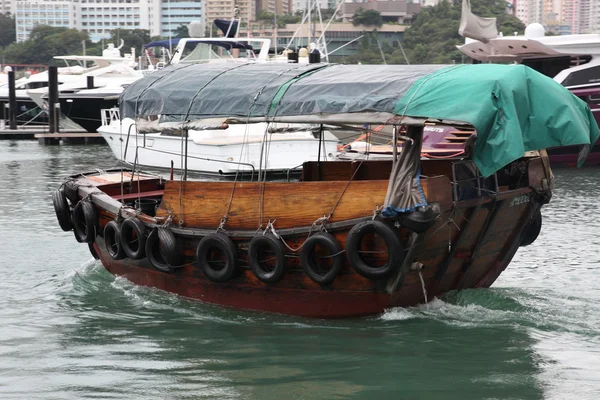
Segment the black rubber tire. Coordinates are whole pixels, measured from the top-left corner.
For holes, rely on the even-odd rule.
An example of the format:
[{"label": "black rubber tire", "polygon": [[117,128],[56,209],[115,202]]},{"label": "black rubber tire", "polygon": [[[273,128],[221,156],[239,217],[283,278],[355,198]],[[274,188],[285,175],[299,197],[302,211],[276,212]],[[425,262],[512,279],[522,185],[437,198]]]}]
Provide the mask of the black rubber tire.
[{"label": "black rubber tire", "polygon": [[88,247],[90,252],[94,259],[99,260],[100,258],[94,246],[94,243],[88,243]]},{"label": "black rubber tire", "polygon": [[121,240],[121,245],[128,258],[136,260],[142,259],[145,255],[145,249],[146,239],[145,232],[146,228],[143,222],[136,218],[128,218],[122,223],[120,236]]},{"label": "black rubber tire", "polygon": [[126,256],[121,243],[121,231],[117,222],[115,221],[111,221],[106,224],[104,231],[104,238],[106,249],[110,257],[115,260],[120,260],[125,258]]},{"label": "black rubber tire", "polygon": [[167,228],[160,227],[158,228],[154,228],[150,233],[146,241],[146,256],[153,267],[160,271],[169,273],[181,265],[181,256],[176,238],[172,231]]},{"label": "black rubber tire", "polygon": [[[201,240],[197,248],[196,253],[197,261],[200,268],[209,280],[216,282],[226,282],[236,275],[237,269],[237,248],[230,238],[225,234],[220,232],[205,237]],[[210,263],[208,255],[210,254],[212,249],[217,249],[224,255],[225,263],[223,267],[219,269],[216,268]]]},{"label": "black rubber tire", "polygon": [[[255,236],[249,243],[248,250],[248,262],[254,275],[263,282],[268,283],[275,283],[282,279],[287,269],[287,260],[285,256],[285,248],[283,243],[272,234]],[[276,260],[275,267],[270,271],[265,269],[262,264],[261,257],[262,259],[261,252],[266,249],[274,253]]]},{"label": "black rubber tire", "polygon": [[78,189],[79,185],[75,183],[75,182],[71,180],[66,180],[63,186],[63,189],[66,197],[70,202],[72,206],[76,204],[79,200]]},{"label": "black rubber tire", "polygon": [[65,195],[63,191],[58,189],[53,192],[52,197],[53,204],[59,225],[63,231],[69,231],[73,229],[73,225],[71,219],[71,214],[69,206]]},{"label": "black rubber tire", "polygon": [[[333,282],[344,266],[344,257],[342,253],[342,248],[338,241],[329,233],[324,232],[315,234],[307,239],[302,246],[300,253],[300,258],[302,266],[306,274],[314,281],[322,285],[327,285]],[[333,263],[331,268],[325,273],[321,272],[321,266],[315,252],[315,250],[318,245],[325,247],[333,258]]]},{"label": "black rubber tire", "polygon": [[527,224],[522,234],[520,244],[522,247],[530,245],[536,240],[539,235],[541,231],[542,225],[542,217],[541,210],[538,210]]},{"label": "black rubber tire", "polygon": [[89,201],[82,200],[78,202],[73,210],[72,219],[74,234],[77,241],[81,243],[90,243],[94,242],[99,229],[99,220],[98,213],[94,205]]},{"label": "black rubber tire", "polygon": [[[352,228],[348,234],[346,245],[346,254],[351,266],[356,272],[365,277],[372,280],[381,280],[389,278],[401,265],[405,256],[403,247],[401,241],[393,228],[381,221],[374,220],[359,223]],[[365,235],[370,233],[378,235],[385,241],[388,253],[388,260],[384,265],[375,267],[367,263],[361,256],[359,250],[361,242]]]}]

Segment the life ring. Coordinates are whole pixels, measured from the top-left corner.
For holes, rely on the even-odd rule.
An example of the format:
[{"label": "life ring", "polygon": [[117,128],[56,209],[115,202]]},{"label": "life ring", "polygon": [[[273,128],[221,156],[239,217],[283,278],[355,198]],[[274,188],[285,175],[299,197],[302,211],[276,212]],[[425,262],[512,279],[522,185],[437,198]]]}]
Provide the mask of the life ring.
[{"label": "life ring", "polygon": [[521,237],[520,246],[527,246],[531,244],[536,240],[539,235],[541,231],[542,225],[542,215],[540,210],[538,210],[534,215],[531,220],[529,220],[523,232]]},{"label": "life ring", "polygon": [[[302,246],[300,253],[300,258],[302,266],[306,274],[314,281],[322,285],[326,285],[332,283],[344,266],[344,258],[342,252],[342,248],[338,241],[329,233],[324,232],[315,234],[307,239]],[[321,258],[317,253],[318,246],[325,249],[327,253],[326,259]]]},{"label": "life ring", "polygon": [[[225,282],[232,278],[237,273],[237,248],[230,238],[225,234],[220,232],[204,237],[200,242],[196,251],[197,261],[200,268],[209,280],[216,282]],[[220,259],[217,262],[215,256]]]},{"label": "life ring", "polygon": [[126,256],[125,252],[121,243],[120,229],[118,223],[115,221],[111,221],[106,224],[104,231],[104,239],[107,251],[110,257],[115,260],[120,260],[125,258]]},{"label": "life ring", "polygon": [[[277,283],[283,276],[287,268],[287,260],[285,256],[285,247],[281,241],[271,234],[255,236],[250,242],[248,248],[248,262],[254,275],[263,282],[268,283]],[[271,259],[275,259],[275,265],[271,267],[264,262]],[[269,256],[265,253],[271,253]]]},{"label": "life ring", "polygon": [[146,241],[145,248],[147,257],[152,266],[158,270],[164,272],[172,272],[176,267],[180,266],[181,255],[177,243],[175,236],[171,230],[167,228],[160,227],[158,228],[154,228],[150,233]]},{"label": "life ring", "polygon": [[128,218],[122,223],[120,237],[121,241],[121,245],[127,257],[135,260],[142,259],[145,254],[145,245],[146,241],[145,230],[145,226],[143,222],[136,218]]},{"label": "life ring", "polygon": [[[393,228],[381,221],[377,220],[372,220],[359,223],[352,228],[348,234],[346,245],[346,254],[351,266],[356,272],[365,277],[374,280],[379,280],[388,278],[391,274],[399,268],[402,263],[404,256],[403,246],[399,238]],[[372,234],[381,237],[385,243],[387,248],[387,261],[382,265],[373,265],[374,263],[363,258],[361,254],[361,245],[364,239],[367,234]]]},{"label": "life ring", "polygon": [[71,219],[71,214],[69,206],[65,195],[63,191],[58,189],[53,192],[52,197],[53,204],[59,225],[63,231],[69,231],[73,229],[73,225]]},{"label": "life ring", "polygon": [[98,213],[94,205],[90,201],[84,200],[80,200],[73,210],[72,219],[74,234],[77,241],[81,243],[92,243],[95,239],[99,227],[98,222]]},{"label": "life ring", "polygon": [[73,205],[77,204],[79,200],[78,189],[79,185],[74,181],[72,180],[68,180],[64,182],[63,187],[64,193],[66,197],[70,202]]}]

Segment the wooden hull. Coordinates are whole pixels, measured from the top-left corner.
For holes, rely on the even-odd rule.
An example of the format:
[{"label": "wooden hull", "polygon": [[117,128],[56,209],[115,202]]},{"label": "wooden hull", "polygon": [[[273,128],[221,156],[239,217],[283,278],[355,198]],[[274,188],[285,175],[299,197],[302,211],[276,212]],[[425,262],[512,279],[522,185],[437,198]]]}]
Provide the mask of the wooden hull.
[{"label": "wooden hull", "polygon": [[[327,230],[344,251],[355,219],[370,220],[373,211],[382,203],[388,181],[373,179],[358,180],[347,187],[344,181],[310,181],[283,183],[238,183],[225,227],[237,250],[240,272],[224,282],[210,281],[198,264],[196,251],[202,237],[214,233],[227,208],[233,182],[185,182],[169,181],[163,186],[152,180],[133,182],[131,188],[141,188],[140,196],[161,197],[161,203],[156,218],[136,212],[128,207],[120,208],[119,199],[126,203],[139,196],[135,193],[121,192],[117,177],[110,183],[101,177],[80,178],[79,194],[82,199],[91,190],[96,208],[100,211],[98,235],[94,238],[94,247],[107,270],[136,284],[156,288],[205,302],[235,308],[317,318],[342,318],[378,314],[388,308],[418,305],[453,290],[490,287],[507,266],[522,243],[527,226],[544,201],[541,182],[545,177],[541,160],[529,161],[528,182],[522,187],[464,201],[452,202],[450,180],[445,176],[423,180],[424,190],[429,202],[435,201],[440,204],[441,212],[433,225],[420,235],[404,227],[395,228],[403,247],[404,259],[394,266],[393,273],[380,279],[368,278],[358,273],[347,254],[343,254],[343,267],[331,283],[318,284],[308,276],[296,251],[308,237],[307,227],[337,204],[337,208],[328,222]],[[137,218],[146,223],[148,231],[154,226],[162,226],[168,216],[180,250],[180,264],[170,272],[160,272],[146,257],[139,260],[110,258],[102,233],[108,222],[115,220],[118,212],[124,218]],[[262,216],[264,225],[273,220],[287,246],[287,266],[282,279],[272,283],[264,283],[250,270],[248,258],[248,245],[253,236],[263,234],[255,228]],[[257,200],[261,191],[266,194],[260,213]],[[422,169],[432,171],[444,166],[431,164]],[[373,244],[373,250],[389,250],[379,244]],[[371,168],[370,177],[379,174]],[[324,173],[321,179],[335,177]],[[118,208],[110,208],[111,201],[116,203]]]}]

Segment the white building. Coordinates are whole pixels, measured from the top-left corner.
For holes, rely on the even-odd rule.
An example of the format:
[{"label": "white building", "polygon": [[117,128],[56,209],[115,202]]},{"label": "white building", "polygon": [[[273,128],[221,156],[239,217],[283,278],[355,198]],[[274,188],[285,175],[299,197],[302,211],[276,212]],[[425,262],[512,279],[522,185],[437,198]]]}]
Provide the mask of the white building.
[{"label": "white building", "polygon": [[199,1],[185,0],[172,0],[168,1],[163,1],[161,5],[161,32],[158,34],[167,39],[181,24],[187,26],[189,23],[196,20],[201,21],[203,13],[202,11],[203,3]]},{"label": "white building", "polygon": [[145,29],[149,30],[151,36],[155,36],[160,35],[161,30],[160,11],[161,0],[72,0],[73,8],[76,10],[75,15],[73,28],[84,31],[88,33],[92,41],[96,41],[110,36],[110,31],[118,28],[129,29]]},{"label": "white building", "polygon": [[145,29],[150,31],[150,35],[168,37],[169,30],[174,31],[180,25],[186,25],[192,21],[201,19],[203,12],[202,3],[189,0],[79,0],[11,0],[16,2],[15,17],[16,21],[17,41],[26,40],[35,25],[48,25],[58,27],[74,28],[88,33],[93,42],[110,36],[110,31],[116,29]]},{"label": "white building", "polygon": [[72,3],[70,0],[37,0],[29,1],[17,0],[15,13],[16,31],[16,40],[19,42],[27,39],[32,29],[37,25],[46,25],[69,28],[74,27],[75,11],[71,9]]},{"label": "white building", "polygon": [[[316,6],[322,9],[334,8],[337,7],[337,1],[325,0],[311,0],[310,3],[314,6],[316,1]],[[309,0],[292,0],[292,12],[301,11],[306,10],[308,6]]]},{"label": "white building", "polygon": [[16,11],[16,0],[0,0],[0,14],[3,14],[10,13],[14,15]]}]

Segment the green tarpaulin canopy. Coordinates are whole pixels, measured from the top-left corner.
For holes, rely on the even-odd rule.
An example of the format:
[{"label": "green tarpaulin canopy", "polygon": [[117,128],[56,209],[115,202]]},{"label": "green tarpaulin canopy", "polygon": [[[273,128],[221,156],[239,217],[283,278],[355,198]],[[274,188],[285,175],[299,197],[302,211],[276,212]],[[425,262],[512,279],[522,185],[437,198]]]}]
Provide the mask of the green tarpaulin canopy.
[{"label": "green tarpaulin canopy", "polygon": [[384,123],[394,116],[460,121],[473,125],[479,132],[474,159],[482,174],[487,176],[523,155],[527,151],[567,145],[589,145],[595,143],[600,133],[587,104],[556,82],[523,65],[498,65],[490,64],[449,66],[433,65],[305,65],[278,63],[209,64],[176,65],[160,70],[129,85],[122,94],[120,103],[122,119],[159,116],[161,122],[185,122],[212,119],[216,117],[271,121],[329,123],[336,116],[352,116],[352,123]]}]

